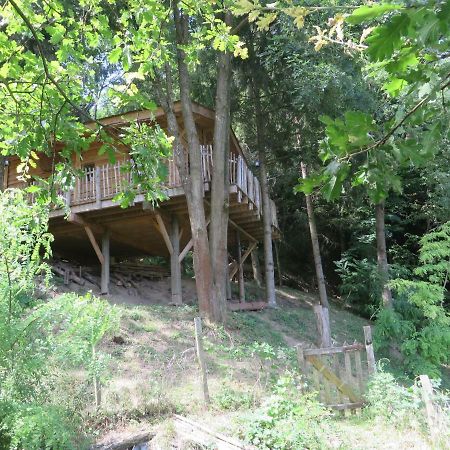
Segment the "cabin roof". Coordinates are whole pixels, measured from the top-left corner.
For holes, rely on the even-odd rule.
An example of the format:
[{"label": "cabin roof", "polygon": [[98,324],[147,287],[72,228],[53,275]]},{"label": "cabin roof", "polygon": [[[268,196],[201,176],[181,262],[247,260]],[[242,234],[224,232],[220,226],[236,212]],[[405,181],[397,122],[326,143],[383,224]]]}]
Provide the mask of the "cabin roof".
[{"label": "cabin roof", "polygon": [[[154,110],[150,110],[146,109],[142,110],[135,110],[105,117],[97,120],[103,125],[108,126],[124,126],[133,122],[139,122],[143,123],[150,122],[155,119],[164,117],[165,113],[162,107],[158,107]],[[192,100],[193,113],[199,124],[213,125],[215,116],[214,110]],[[243,150],[231,126],[230,128],[231,138],[235,146],[242,155],[248,164],[248,156]],[[174,111],[177,116],[181,116],[181,101],[176,101],[174,104]],[[88,128],[93,128],[96,126],[96,122],[92,121],[88,121],[84,123]]]}]

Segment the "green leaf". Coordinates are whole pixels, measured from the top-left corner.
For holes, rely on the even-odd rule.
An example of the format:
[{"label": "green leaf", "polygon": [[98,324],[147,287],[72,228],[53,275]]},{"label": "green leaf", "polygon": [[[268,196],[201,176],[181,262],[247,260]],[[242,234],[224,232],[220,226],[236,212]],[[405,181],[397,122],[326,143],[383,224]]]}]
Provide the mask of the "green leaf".
[{"label": "green leaf", "polygon": [[366,40],[368,47],[367,52],[373,61],[381,61],[390,57],[396,49],[400,47],[402,37],[408,34],[411,21],[409,16],[404,13],[393,17],[389,23],[375,28]]},{"label": "green leaf", "polygon": [[109,57],[109,61],[114,64],[118,62],[123,52],[122,49],[123,48],[117,47],[110,52]]},{"label": "green leaf", "polygon": [[389,94],[390,96],[394,97],[398,96],[398,95],[407,84],[408,83],[404,80],[400,78],[393,78],[392,80],[387,83],[384,84],[383,87]]},{"label": "green leaf", "polygon": [[365,5],[358,8],[353,11],[351,15],[345,18],[348,23],[355,24],[359,24],[366,21],[371,20],[378,17],[383,15],[388,12],[402,9],[404,6],[397,4],[378,4],[376,5]]}]

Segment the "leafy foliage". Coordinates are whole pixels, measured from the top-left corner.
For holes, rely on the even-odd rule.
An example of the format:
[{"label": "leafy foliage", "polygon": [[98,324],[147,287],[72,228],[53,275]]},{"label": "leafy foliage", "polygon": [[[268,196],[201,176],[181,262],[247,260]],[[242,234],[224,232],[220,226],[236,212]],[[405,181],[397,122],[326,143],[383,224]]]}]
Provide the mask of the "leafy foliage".
[{"label": "leafy foliage", "polygon": [[30,203],[27,192],[19,190],[7,190],[0,193],[0,312],[0,427],[4,448],[24,448],[32,450],[46,448],[75,449],[84,447],[77,421],[72,419],[74,411],[65,410],[63,399],[58,399],[58,405],[49,402],[49,393],[58,381],[53,374],[61,367],[85,367],[89,375],[105,380],[107,357],[95,350],[106,333],[117,327],[119,318],[115,310],[104,300],[96,299],[89,295],[84,297],[69,294],[46,302],[37,299],[36,281],[41,279],[43,290],[49,279],[50,271],[42,256],[49,257],[52,238],[47,229],[48,205],[37,202]]},{"label": "leafy foliage", "polygon": [[388,341],[393,338],[400,343],[400,349],[406,357],[411,372],[415,374],[425,372],[435,376],[439,376],[441,364],[447,364],[449,360],[448,349],[450,345],[450,316],[445,306],[445,298],[448,273],[450,266],[450,224],[448,222],[424,236],[421,240],[420,260],[421,264],[414,270],[414,274],[425,279],[394,279],[391,283],[398,297],[394,311],[383,311],[378,318],[379,328],[377,332],[382,339],[382,345],[387,345]]},{"label": "leafy foliage", "polygon": [[321,146],[321,160],[327,164],[318,176],[312,178],[306,183],[300,182],[298,189],[308,193],[314,186],[320,186],[325,197],[330,200],[336,199],[342,192],[345,180],[350,179],[354,186],[365,185],[372,200],[377,203],[387,197],[389,191],[399,192],[401,188],[400,168],[413,165],[419,168],[433,158],[448,135],[449,129],[445,105],[448,100],[449,68],[445,50],[448,46],[448,2],[432,1],[425,4],[412,2],[406,5],[382,4],[358,8],[345,19],[351,23],[362,23],[384,15],[389,19],[371,29],[366,40],[367,69],[371,77],[382,86],[386,94],[386,102],[390,97],[395,99],[395,114],[380,114],[369,117],[362,111],[346,112],[343,119],[324,118],[327,125],[326,137]]},{"label": "leafy foliage", "polygon": [[313,395],[301,392],[300,388],[301,384],[289,375],[280,378],[271,397],[265,401],[261,407],[251,419],[247,429],[246,436],[247,440],[261,449],[275,449],[292,450],[300,448],[318,449],[326,447],[324,437],[328,413],[316,400]]}]

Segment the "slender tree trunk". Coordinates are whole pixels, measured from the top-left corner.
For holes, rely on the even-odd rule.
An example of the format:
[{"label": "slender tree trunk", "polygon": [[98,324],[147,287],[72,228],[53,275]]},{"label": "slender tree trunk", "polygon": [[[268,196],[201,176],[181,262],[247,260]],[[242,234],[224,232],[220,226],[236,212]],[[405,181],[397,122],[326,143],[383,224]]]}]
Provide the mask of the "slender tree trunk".
[{"label": "slender tree trunk", "polygon": [[[321,340],[320,345],[323,347],[331,347],[331,333],[329,315],[329,304],[327,295],[325,279],[322,265],[320,249],[311,195],[305,194],[306,199],[307,212],[311,238],[316,275],[318,284],[320,304],[322,306],[315,307],[316,320]],[[303,179],[307,178],[307,170],[305,164],[301,163],[301,170]]]},{"label": "slender tree trunk", "polygon": [[[320,249],[315,219],[311,195],[305,195],[306,199],[307,210],[313,253],[316,274],[318,285],[320,302],[323,307],[329,308],[325,279],[323,272]],[[301,170],[303,179],[307,178],[307,170],[305,164],[301,163]]]},{"label": "slender tree trunk", "polygon": [[6,180],[5,179],[5,160],[6,158],[4,156],[0,155],[0,191],[3,191],[5,186],[4,185]]},{"label": "slender tree trunk", "polygon": [[382,290],[382,299],[384,307],[391,308],[392,306],[392,295],[391,290],[388,284],[389,280],[389,269],[387,257],[385,227],[385,213],[384,202],[381,202],[375,205],[376,227],[377,262]]},{"label": "slender tree trunk", "polygon": [[259,169],[263,214],[264,244],[265,279],[267,301],[270,307],[276,307],[275,285],[274,262],[273,258],[272,237],[271,210],[270,199],[268,191],[268,185],[265,158],[265,153],[264,149],[260,147],[259,150],[259,155],[260,171]]},{"label": "slender tree trunk", "polygon": [[188,17],[181,12],[178,8],[176,0],[173,7],[177,39],[177,59],[180,94],[184,128],[188,145],[189,157],[189,189],[185,190],[191,226],[191,232],[194,245],[194,265],[197,293],[200,312],[209,319],[211,319],[211,297],[213,290],[213,278],[204,206],[204,187],[202,169],[200,144],[193,113],[190,95],[190,78],[186,60],[186,56],[181,46],[188,44]]},{"label": "slender tree trunk", "polygon": [[253,277],[258,287],[262,286],[263,282],[261,274],[261,270],[257,251],[255,248],[251,253],[252,268],[253,272]]},{"label": "slender tree trunk", "polygon": [[279,255],[279,249],[277,243],[277,241],[274,241],[273,243],[275,251],[276,261],[278,278],[278,282],[280,287],[283,286],[282,273]]},{"label": "slender tree trunk", "polygon": [[[217,82],[215,106],[215,118],[213,142],[213,160],[211,194],[211,206],[210,245],[213,279],[214,284],[213,288],[212,315],[213,320],[217,322],[226,322],[226,312],[228,252],[228,244],[227,240],[228,232],[229,204],[229,170],[228,166],[229,156],[230,116],[230,108],[231,56],[230,52],[222,52],[218,54],[217,75]],[[226,12],[225,21],[229,26],[231,23],[231,14]]]},{"label": "slender tree trunk", "polygon": [[259,177],[261,192],[263,215],[264,243],[265,284],[267,301],[270,307],[276,307],[275,284],[274,266],[272,242],[272,219],[266,167],[265,157],[264,132],[264,118],[260,100],[260,90],[254,79],[253,82],[253,100],[255,108],[256,134],[256,143],[258,151],[259,163]]}]

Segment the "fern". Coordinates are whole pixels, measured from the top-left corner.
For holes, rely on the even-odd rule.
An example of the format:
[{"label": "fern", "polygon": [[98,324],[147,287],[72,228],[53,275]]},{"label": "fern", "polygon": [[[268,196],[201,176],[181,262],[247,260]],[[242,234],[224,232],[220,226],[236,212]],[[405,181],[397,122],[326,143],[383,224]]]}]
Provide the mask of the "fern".
[{"label": "fern", "polygon": [[420,265],[414,271],[415,279],[394,279],[391,284],[396,296],[394,311],[382,311],[378,316],[378,336],[383,347],[390,344],[392,340],[397,341],[411,372],[415,374],[427,373],[433,376],[439,376],[440,365],[447,364],[450,360],[449,352],[450,344],[450,316],[445,306],[448,278],[450,267],[450,222],[446,222],[442,226],[422,237],[419,257]]}]

